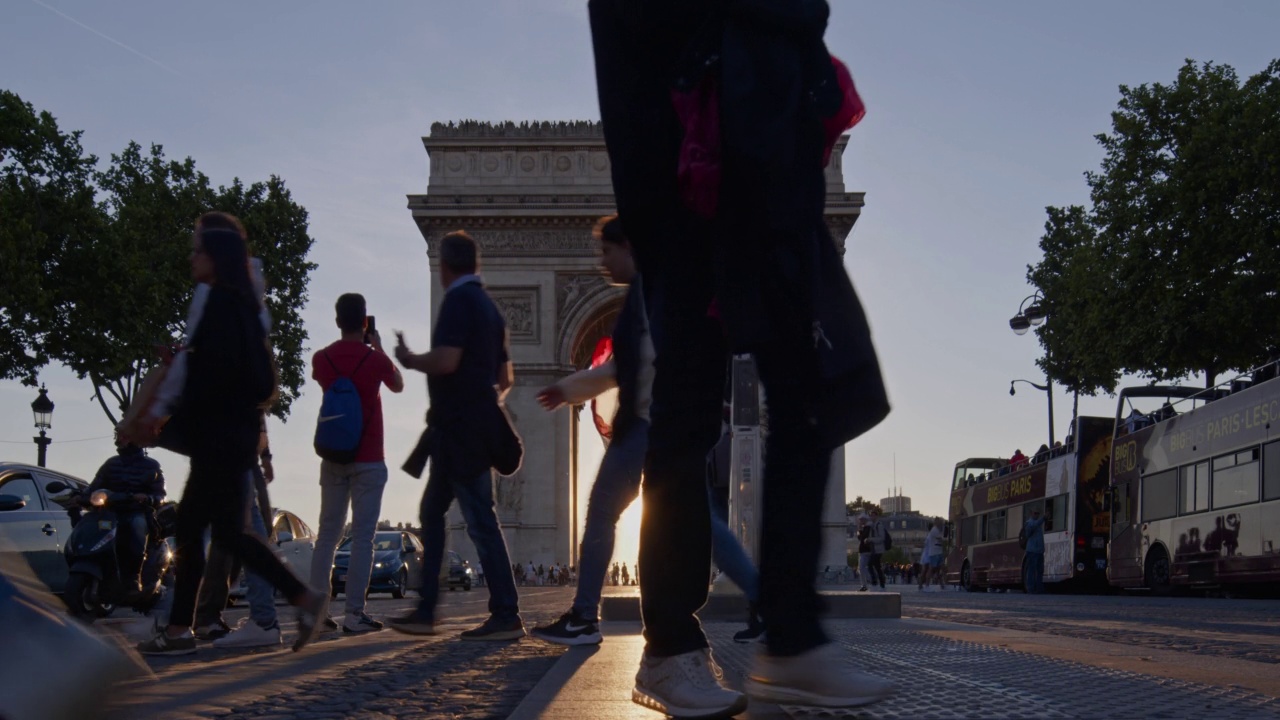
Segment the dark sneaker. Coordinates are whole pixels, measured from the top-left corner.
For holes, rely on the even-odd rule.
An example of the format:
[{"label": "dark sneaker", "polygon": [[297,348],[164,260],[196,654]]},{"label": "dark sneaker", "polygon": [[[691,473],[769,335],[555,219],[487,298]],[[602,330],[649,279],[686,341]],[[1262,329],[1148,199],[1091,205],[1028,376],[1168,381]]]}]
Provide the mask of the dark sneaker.
[{"label": "dark sneaker", "polygon": [[462,640],[482,641],[502,641],[518,639],[524,637],[526,633],[522,622],[518,617],[511,620],[500,620],[492,616],[478,627],[462,632],[460,636]]},{"label": "dark sneaker", "polygon": [[389,623],[392,630],[406,634],[415,635],[436,635],[437,631],[433,620],[422,616],[415,612],[402,617],[392,618]]},{"label": "dark sneaker", "polygon": [[137,645],[136,649],[140,654],[152,656],[177,655],[187,655],[196,653],[196,638],[189,633],[185,633],[181,636],[176,638],[170,637],[161,629],[152,639]]},{"label": "dark sneaker", "polygon": [[384,628],[384,624],[371,618],[363,612],[353,616],[349,616],[344,620],[343,627],[343,632],[349,634],[356,634],[380,631]]},{"label": "dark sneaker", "polygon": [[219,639],[226,636],[232,632],[232,629],[220,617],[216,623],[206,625],[195,628],[194,633],[195,638],[204,641],[211,641]]},{"label": "dark sneaker", "polygon": [[576,611],[571,610],[551,625],[535,627],[530,633],[536,638],[549,642],[571,646],[601,644],[602,637],[596,620],[589,620],[584,618]]},{"label": "dark sneaker", "polygon": [[327,608],[327,597],[316,592],[309,592],[306,598],[298,608],[297,622],[298,634],[292,647],[293,652],[298,652],[318,635],[320,630],[324,625],[324,620],[328,619],[324,614]]},{"label": "dark sneaker", "polygon": [[761,623],[750,623],[747,628],[736,633],[733,637],[734,642],[742,643],[763,642],[765,638],[765,626]]}]

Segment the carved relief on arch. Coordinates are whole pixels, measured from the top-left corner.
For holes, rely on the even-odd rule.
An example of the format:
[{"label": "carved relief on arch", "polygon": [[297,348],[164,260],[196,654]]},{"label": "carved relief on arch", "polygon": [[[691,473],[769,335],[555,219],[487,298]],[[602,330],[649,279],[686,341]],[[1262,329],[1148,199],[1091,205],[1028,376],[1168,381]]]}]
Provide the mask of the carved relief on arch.
[{"label": "carved relief on arch", "polygon": [[584,357],[588,359],[596,341],[611,331],[613,319],[620,310],[627,288],[610,285],[601,275],[559,275],[557,279],[557,320],[558,332],[556,357],[558,362],[576,367],[582,367]]}]

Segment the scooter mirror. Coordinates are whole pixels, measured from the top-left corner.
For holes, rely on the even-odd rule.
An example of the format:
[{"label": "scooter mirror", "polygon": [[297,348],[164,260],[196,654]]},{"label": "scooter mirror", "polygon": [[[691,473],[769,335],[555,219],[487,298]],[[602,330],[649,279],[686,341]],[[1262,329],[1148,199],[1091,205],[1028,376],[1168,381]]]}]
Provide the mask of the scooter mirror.
[{"label": "scooter mirror", "polygon": [[46,492],[50,494],[58,494],[67,490],[70,487],[61,481],[52,481],[45,486]]}]

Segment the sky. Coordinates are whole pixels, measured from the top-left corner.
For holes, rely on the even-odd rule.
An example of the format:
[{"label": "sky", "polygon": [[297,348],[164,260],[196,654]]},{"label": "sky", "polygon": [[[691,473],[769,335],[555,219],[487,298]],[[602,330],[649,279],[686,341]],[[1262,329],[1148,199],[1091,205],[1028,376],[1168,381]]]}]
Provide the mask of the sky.
[{"label": "sky", "polygon": [[[866,206],[847,242],[846,264],[868,313],[894,408],[887,421],[846,447],[847,496],[880,499],[895,485],[925,513],[945,513],[952,466],[962,458],[1030,452],[1047,440],[1046,397],[1025,384],[1010,398],[1011,379],[1045,380],[1034,364],[1042,351],[1033,335],[1015,336],[1006,323],[1029,293],[1026,265],[1037,262],[1046,206],[1088,203],[1083,173],[1097,168],[1102,155],[1093,135],[1108,131],[1120,85],[1171,81],[1185,59],[1230,64],[1247,78],[1276,57],[1280,5],[1269,0],[1212,3],[1160,0],[1064,3],[834,0],[827,44],[851,69],[868,110],[843,156],[847,189],[866,192]],[[381,330],[404,329],[412,346],[424,347],[429,334],[429,271],[424,243],[406,208],[406,194],[425,192],[429,166],[420,139],[437,120],[598,120],[585,1],[487,0],[465,3],[391,1],[373,4],[283,1],[198,4],[161,1],[5,0],[0,35],[0,85],[55,116],[63,130],[84,130],[83,145],[104,161],[131,141],[161,144],[172,159],[190,156],[215,185],[280,176],[309,213],[315,270],[303,316],[313,351],[337,338],[331,303],[343,291],[363,292]],[[40,373],[55,404],[49,466],[88,479],[113,452],[109,423],[92,398],[92,386],[62,367]],[[272,500],[314,525],[318,514],[318,463],[310,444],[321,392],[311,383],[285,423],[271,426],[277,473]],[[383,394],[390,478],[382,515],[393,522],[414,520],[423,483],[396,470],[421,430],[426,384],[416,375],[402,395]],[[7,380],[0,383],[0,459],[33,463],[31,388]],[[160,451],[172,495],[179,492],[186,473],[185,459]],[[1071,416],[1071,399],[1057,388],[1054,407],[1057,438],[1064,437]],[[1112,416],[1114,398],[1080,398],[1080,414]],[[619,557],[634,557],[634,538],[619,538]],[[634,535],[634,512],[623,529]]]}]

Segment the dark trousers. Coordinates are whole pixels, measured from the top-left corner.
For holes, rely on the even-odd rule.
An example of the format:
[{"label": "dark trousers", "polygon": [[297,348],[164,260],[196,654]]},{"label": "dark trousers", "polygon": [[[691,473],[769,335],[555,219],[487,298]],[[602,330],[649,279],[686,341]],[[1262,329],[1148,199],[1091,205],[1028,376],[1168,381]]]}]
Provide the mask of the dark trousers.
[{"label": "dark trousers", "polygon": [[[198,596],[195,614],[195,626],[200,627],[215,624],[221,620],[223,611],[226,607],[232,583],[240,576],[241,564],[221,546],[212,543],[209,548],[203,577]],[[273,512],[269,504],[265,479],[260,469],[255,468],[253,472],[257,503],[249,512],[259,512],[264,520],[264,526],[270,529]]]},{"label": "dark trousers", "polygon": [[420,508],[421,536],[424,546],[424,562],[418,614],[420,618],[434,620],[439,590],[439,579],[445,547],[445,516],[452,502],[457,499],[470,537],[475,547],[488,585],[490,615],[502,621],[519,619],[518,597],[508,552],[495,509],[492,473],[487,470],[471,478],[457,479],[438,471],[433,460],[429,477]]},{"label": "dark trousers", "polygon": [[883,589],[886,584],[886,576],[881,564],[882,553],[871,553],[868,565],[871,577],[871,584],[877,584]]},{"label": "dark trousers", "polygon": [[[684,212],[676,211],[667,225],[644,233],[644,243],[638,248],[656,354],[656,373],[652,394],[650,445],[643,487],[644,508],[639,559],[641,597],[647,653],[658,658],[706,648],[708,644],[694,613],[706,602],[711,550],[708,501],[705,489],[706,456],[719,437],[727,348],[720,323],[708,317],[716,271],[710,244]],[[809,325],[800,318],[773,317],[774,339],[754,352],[768,408],[770,431],[766,441],[760,569],[760,613],[771,620],[767,649],[775,656],[796,655],[827,642],[818,619],[822,604],[815,587],[816,569],[821,550],[821,519],[832,448],[823,447],[813,429],[813,407],[819,373]]]},{"label": "dark trousers", "polygon": [[251,476],[247,469],[234,470],[227,468],[209,467],[193,460],[189,477],[178,511],[176,540],[178,546],[174,601],[169,624],[181,627],[191,627],[197,595],[205,569],[206,559],[203,534],[206,527],[211,528],[211,543],[222,547],[228,554],[265,579],[291,601],[306,590],[304,584],[274,554],[263,539],[246,531],[247,514],[250,510]]}]

